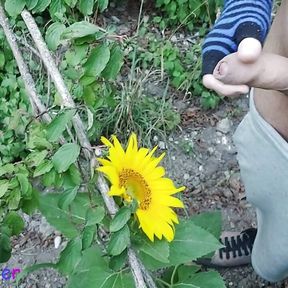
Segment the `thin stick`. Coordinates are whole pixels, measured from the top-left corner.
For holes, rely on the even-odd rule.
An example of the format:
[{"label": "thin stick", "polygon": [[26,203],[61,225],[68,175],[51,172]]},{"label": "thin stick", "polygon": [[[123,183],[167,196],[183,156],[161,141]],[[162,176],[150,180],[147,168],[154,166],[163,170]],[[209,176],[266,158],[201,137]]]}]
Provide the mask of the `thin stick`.
[{"label": "thin stick", "polygon": [[[75,107],[74,102],[55,63],[53,58],[50,53],[38,27],[33,17],[27,10],[23,10],[21,15],[39,51],[40,56],[48,71],[62,100],[63,105],[67,107]],[[86,158],[98,165],[94,155],[92,153],[92,147],[86,134],[84,126],[78,114],[73,118],[73,123],[76,134],[79,141],[84,150]],[[136,255],[132,249],[128,249],[128,260],[133,276],[135,284],[137,288],[146,288],[146,286],[140,265]],[[109,213],[113,217],[118,209],[112,197],[107,196],[109,189],[107,184],[102,175],[99,175],[97,182],[99,189]]]},{"label": "thin stick", "polygon": [[51,117],[45,111],[47,110],[38,97],[35,86],[36,87],[35,83],[23,58],[20,50],[17,44],[16,38],[10,27],[9,23],[4,11],[2,4],[0,2],[0,24],[2,27],[12,51],[15,59],[17,63],[21,76],[22,76],[32,109],[34,115],[41,114],[44,121],[49,122],[51,121]]}]

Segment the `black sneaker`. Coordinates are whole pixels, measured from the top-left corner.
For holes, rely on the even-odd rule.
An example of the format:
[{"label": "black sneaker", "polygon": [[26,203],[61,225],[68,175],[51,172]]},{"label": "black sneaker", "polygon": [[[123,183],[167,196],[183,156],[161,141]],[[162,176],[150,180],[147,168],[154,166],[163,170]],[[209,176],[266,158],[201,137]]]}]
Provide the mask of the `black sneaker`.
[{"label": "black sneaker", "polygon": [[236,232],[226,232],[226,231],[221,234],[220,241],[225,247],[221,248],[215,252],[214,256],[210,259],[204,258],[197,259],[196,263],[206,266],[215,268],[220,267],[234,267],[239,266],[246,265],[251,263],[251,255],[254,242],[257,232],[257,228],[250,228],[240,232],[242,233]]}]

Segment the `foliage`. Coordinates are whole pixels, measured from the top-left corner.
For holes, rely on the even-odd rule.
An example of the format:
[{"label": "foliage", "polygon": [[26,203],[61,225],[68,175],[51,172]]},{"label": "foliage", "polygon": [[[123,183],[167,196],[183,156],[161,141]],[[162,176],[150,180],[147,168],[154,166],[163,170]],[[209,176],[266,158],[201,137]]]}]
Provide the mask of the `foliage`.
[{"label": "foliage", "polygon": [[160,21],[160,26],[162,29],[168,25],[178,25],[187,27],[191,32],[195,28],[207,23],[211,24],[215,22],[217,10],[223,4],[223,0],[204,0],[206,1],[198,0],[156,0],[156,7],[161,8],[164,14],[163,18]]},{"label": "foliage", "polygon": [[[31,214],[37,209],[46,217],[47,221],[63,234],[69,240],[57,264],[47,263],[27,267],[22,276],[38,268],[53,267],[68,277],[68,287],[134,287],[132,275],[127,264],[127,248],[132,247],[150,270],[159,272],[152,274],[160,287],[183,287],[187,285],[196,285],[200,287],[225,287],[220,275],[213,271],[201,272],[199,267],[190,262],[219,248],[220,213],[204,214],[185,219],[176,227],[175,241],[169,243],[163,240],[151,242],[140,232],[134,218],[135,207],[120,204],[120,211],[113,220],[108,216],[102,199],[95,186],[96,178],[94,167],[82,157],[83,148],[78,145],[71,122],[76,112],[85,120],[89,137],[97,145],[100,134],[121,133],[123,138],[133,129],[143,138],[149,138],[153,132],[164,133],[171,130],[178,125],[180,120],[167,99],[166,94],[153,98],[143,88],[146,76],[135,74],[135,66],[129,75],[122,76],[121,81],[116,81],[124,62],[123,47],[111,30],[105,30],[93,23],[92,18],[107,7],[109,0],[5,0],[5,9],[11,17],[15,34],[21,39],[27,38],[25,58],[37,83],[37,91],[50,114],[54,116],[51,124],[43,124],[38,117],[34,117],[20,76],[13,56],[2,32],[0,34],[0,145],[0,262],[7,262],[11,255],[10,237],[19,235],[24,228],[24,222],[21,216],[22,212]],[[76,103],[76,109],[64,109],[57,91],[47,78],[46,72],[36,54],[29,49],[30,37],[19,15],[24,8],[31,11],[41,29],[49,48],[58,62],[60,71]],[[184,78],[182,74],[186,70],[179,59],[175,68],[168,69],[174,78],[175,85],[182,85]],[[180,51],[173,51],[173,47],[167,42],[165,48],[165,55],[172,62],[180,57]],[[52,193],[41,193],[48,187]],[[65,138],[65,143],[58,143]]]}]

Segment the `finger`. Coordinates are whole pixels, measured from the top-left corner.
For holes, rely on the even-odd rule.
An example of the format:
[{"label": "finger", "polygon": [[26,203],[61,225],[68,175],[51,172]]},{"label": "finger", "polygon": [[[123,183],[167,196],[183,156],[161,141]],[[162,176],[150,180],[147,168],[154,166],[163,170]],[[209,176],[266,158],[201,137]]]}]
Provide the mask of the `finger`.
[{"label": "finger", "polygon": [[218,95],[230,97],[234,97],[249,93],[249,87],[246,85],[228,85],[223,83],[217,79],[211,74],[210,74],[203,76],[203,85],[207,88],[215,91]]}]

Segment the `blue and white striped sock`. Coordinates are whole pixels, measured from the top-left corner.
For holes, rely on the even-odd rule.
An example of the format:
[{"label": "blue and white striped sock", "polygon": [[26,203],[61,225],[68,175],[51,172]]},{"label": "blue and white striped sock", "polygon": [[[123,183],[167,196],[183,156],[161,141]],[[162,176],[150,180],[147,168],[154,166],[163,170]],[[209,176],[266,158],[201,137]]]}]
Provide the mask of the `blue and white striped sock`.
[{"label": "blue and white striped sock", "polygon": [[211,31],[207,36],[202,47],[202,74],[212,74],[215,67],[220,60],[227,55],[236,52],[239,44],[244,38],[252,37],[258,40],[263,44],[269,30],[271,22],[271,13],[273,2],[273,0],[225,0],[224,8],[221,16]]}]

